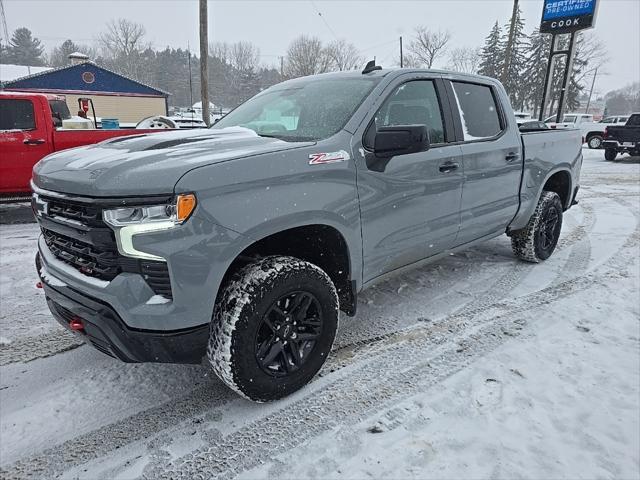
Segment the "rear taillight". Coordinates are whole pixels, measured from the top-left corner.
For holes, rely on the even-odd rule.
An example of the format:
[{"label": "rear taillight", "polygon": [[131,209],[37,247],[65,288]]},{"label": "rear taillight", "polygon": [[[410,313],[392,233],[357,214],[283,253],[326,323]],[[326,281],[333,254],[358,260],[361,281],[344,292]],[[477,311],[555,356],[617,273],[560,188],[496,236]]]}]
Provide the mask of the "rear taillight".
[{"label": "rear taillight", "polygon": [[608,138],[608,127],[605,127],[603,138],[606,139]]}]

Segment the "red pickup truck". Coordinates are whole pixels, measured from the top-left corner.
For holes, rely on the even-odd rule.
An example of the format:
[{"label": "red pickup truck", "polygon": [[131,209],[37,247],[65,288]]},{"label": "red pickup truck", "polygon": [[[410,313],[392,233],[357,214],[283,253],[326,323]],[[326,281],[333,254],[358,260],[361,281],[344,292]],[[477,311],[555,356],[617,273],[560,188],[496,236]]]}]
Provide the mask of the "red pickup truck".
[{"label": "red pickup truck", "polygon": [[63,96],[12,92],[0,92],[0,201],[7,201],[19,199],[30,194],[30,183],[33,166],[46,155],[61,150],[96,143],[114,137],[154,132],[160,132],[166,130],[122,129],[109,130],[95,129],[67,129],[59,128],[65,119],[72,118]]}]

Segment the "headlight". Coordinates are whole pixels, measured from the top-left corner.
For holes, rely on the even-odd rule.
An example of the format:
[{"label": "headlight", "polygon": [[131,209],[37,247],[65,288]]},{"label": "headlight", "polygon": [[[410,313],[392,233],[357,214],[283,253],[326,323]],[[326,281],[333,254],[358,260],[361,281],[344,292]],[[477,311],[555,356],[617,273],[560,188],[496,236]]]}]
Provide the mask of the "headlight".
[{"label": "headlight", "polygon": [[164,258],[137,250],[133,246],[133,236],[137,234],[154,232],[174,228],[188,220],[196,206],[196,199],[193,194],[177,195],[175,203],[169,204],[135,207],[126,207],[107,210],[103,210],[103,219],[114,231],[119,252],[125,256],[155,260],[165,260]]}]

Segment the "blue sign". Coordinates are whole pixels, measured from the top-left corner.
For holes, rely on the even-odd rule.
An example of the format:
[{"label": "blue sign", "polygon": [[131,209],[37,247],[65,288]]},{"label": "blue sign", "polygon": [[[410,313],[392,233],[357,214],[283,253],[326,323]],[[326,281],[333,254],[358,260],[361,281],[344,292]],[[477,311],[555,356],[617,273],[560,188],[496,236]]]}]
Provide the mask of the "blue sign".
[{"label": "blue sign", "polygon": [[546,0],[544,6],[543,21],[560,18],[577,16],[593,14],[595,10],[596,2],[595,0]]},{"label": "blue sign", "polygon": [[566,33],[592,27],[597,9],[597,0],[545,0],[544,5],[540,31],[548,33]]}]

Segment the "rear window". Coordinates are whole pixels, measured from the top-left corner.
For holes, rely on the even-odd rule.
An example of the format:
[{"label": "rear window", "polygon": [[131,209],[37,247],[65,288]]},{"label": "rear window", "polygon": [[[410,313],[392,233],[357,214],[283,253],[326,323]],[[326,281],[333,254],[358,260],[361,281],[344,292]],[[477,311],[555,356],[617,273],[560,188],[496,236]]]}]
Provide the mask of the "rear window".
[{"label": "rear window", "polygon": [[50,100],[49,103],[52,112],[52,116],[60,119],[61,120],[67,120],[71,118],[70,112],[68,106],[64,100]]},{"label": "rear window", "polygon": [[469,141],[494,137],[500,133],[502,128],[496,102],[492,90],[490,86],[459,82],[452,82],[455,95],[460,113],[460,117],[462,125],[465,141]]},{"label": "rear window", "polygon": [[640,126],[640,114],[633,114],[629,119],[626,124],[628,126]]},{"label": "rear window", "polygon": [[0,130],[31,130],[35,129],[35,121],[33,105],[30,100],[14,99],[0,99]]}]

